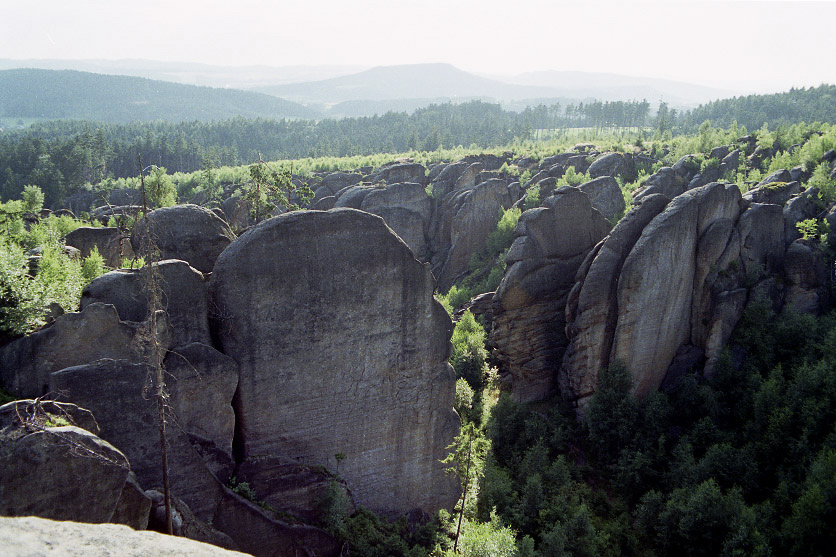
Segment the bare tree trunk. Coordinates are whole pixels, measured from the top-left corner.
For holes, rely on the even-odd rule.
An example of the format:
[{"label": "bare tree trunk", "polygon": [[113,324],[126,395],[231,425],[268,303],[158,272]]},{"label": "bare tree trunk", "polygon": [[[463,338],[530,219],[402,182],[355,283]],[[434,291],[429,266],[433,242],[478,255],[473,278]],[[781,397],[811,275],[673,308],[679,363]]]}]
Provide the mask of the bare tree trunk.
[{"label": "bare tree trunk", "polygon": [[140,156],[138,156],[143,204],[143,222],[145,229],[145,243],[143,255],[147,272],[147,286],[150,326],[151,357],[153,362],[154,370],[155,395],[157,400],[159,435],[163,486],[166,517],[166,528],[169,535],[173,534],[168,460],[167,456],[166,419],[167,393],[166,394],[164,371],[162,365],[162,355],[158,342],[158,313],[161,307],[160,296],[153,266],[154,250],[154,244],[148,216],[148,210],[144,174]]},{"label": "bare tree trunk", "polygon": [[459,538],[465,505],[469,482],[469,473],[471,462],[472,439],[469,435],[469,443],[468,450],[466,471],[462,497],[462,502],[453,549],[454,553],[457,551],[457,546]]}]

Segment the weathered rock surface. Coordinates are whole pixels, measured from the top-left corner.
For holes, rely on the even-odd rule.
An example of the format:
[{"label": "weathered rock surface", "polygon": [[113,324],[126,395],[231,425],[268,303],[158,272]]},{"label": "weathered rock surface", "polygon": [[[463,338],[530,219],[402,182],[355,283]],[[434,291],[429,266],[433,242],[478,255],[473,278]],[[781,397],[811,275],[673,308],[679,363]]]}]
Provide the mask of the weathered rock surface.
[{"label": "weathered rock surface", "polygon": [[[149,223],[153,240],[160,253],[160,259],[177,259],[186,261],[194,268],[205,273],[211,272],[214,263],[221,251],[235,239],[234,234],[227,223],[208,209],[195,205],[178,205],[176,206],[157,209],[148,214]],[[130,239],[135,253],[142,254],[141,248],[146,240],[143,220],[138,220]]]},{"label": "weathered rock surface", "polygon": [[[324,517],[321,502],[335,481],[335,476],[327,472],[324,468],[304,465],[290,458],[265,456],[247,459],[236,467],[236,481],[247,483],[255,494],[256,499],[310,523],[319,523]],[[346,499],[350,503],[351,497],[343,481],[336,481]],[[354,509],[348,508],[349,514]]]},{"label": "weathered rock surface", "polygon": [[92,419],[73,406],[48,403],[42,405],[31,400],[12,402],[0,407],[0,515],[11,516],[32,515],[60,520],[72,519],[82,522],[109,522],[114,514],[127,478],[130,467],[125,455],[108,443],[91,432],[74,425],[52,426],[57,423],[69,423],[73,416],[81,414],[81,424]]},{"label": "weathered rock surface", "polygon": [[783,210],[784,228],[784,238],[787,245],[802,237],[797,227],[797,224],[802,221],[814,218],[818,215],[822,208],[822,203],[819,197],[819,192],[818,188],[812,187],[799,194],[791,198],[786,204]]},{"label": "weathered rock surface", "polygon": [[618,316],[617,292],[618,280],[625,260],[645,228],[669,203],[670,199],[660,194],[643,197],[616,226],[597,248],[590,253],[588,260],[580,269],[566,307],[566,330],[569,346],[564,356],[559,380],[562,393],[572,393],[574,397],[583,398],[592,394],[597,384],[598,371],[608,366],[613,337]]},{"label": "weathered rock surface", "polygon": [[649,177],[645,184],[645,187],[635,193],[633,198],[637,201],[645,196],[655,194],[661,194],[671,198],[675,197],[686,191],[688,186],[693,179],[699,172],[699,166],[698,162],[693,155],[687,155],[682,158],[672,167],[664,167]]},{"label": "weathered rock surface", "polygon": [[268,517],[259,506],[225,489],[224,495],[218,506],[213,522],[214,527],[228,534],[240,549],[258,557],[295,557],[301,555],[332,557],[340,556],[340,546],[334,538],[322,530],[312,526],[297,524],[288,524]]},{"label": "weathered rock surface", "polygon": [[418,183],[425,186],[427,184],[426,169],[423,165],[416,163],[396,163],[398,164],[385,165],[379,169],[377,173],[372,176],[370,180],[373,183],[383,182],[390,184],[407,182],[414,183]]},{"label": "weathered rock surface", "polygon": [[784,266],[789,285],[786,294],[785,308],[791,309],[797,312],[817,314],[830,302],[828,266],[822,253],[813,241],[797,239],[788,247],[784,262]]},{"label": "weathered rock surface", "polygon": [[[377,216],[352,210],[336,209],[332,211],[291,213],[263,222],[240,237],[219,258],[211,278],[212,301],[217,309],[215,326],[222,351],[240,363],[240,381],[236,397],[238,425],[243,456],[292,454],[301,464],[329,466],[339,451],[347,455],[339,470],[358,503],[383,512],[402,512],[418,507],[428,511],[452,506],[457,496],[456,487],[439,462],[458,429],[458,419],[453,410],[454,377],[447,362],[451,324],[442,307],[433,298],[434,281],[431,274]],[[397,301],[392,305],[381,304],[381,300]]]},{"label": "weathered rock surface", "polygon": [[591,198],[593,207],[597,209],[609,220],[623,213],[625,209],[625,203],[623,194],[615,179],[611,176],[601,176],[577,187]]},{"label": "weathered rock surface", "polygon": [[[209,328],[208,309],[207,282],[202,274],[184,261],[176,260],[166,260],[154,264],[155,279],[160,297],[160,306],[165,309],[172,327],[172,346],[179,346],[194,342],[211,344]],[[93,303],[111,304],[115,307],[121,320],[126,321],[142,321],[147,318],[149,311],[148,307],[149,285],[146,268],[140,270],[132,270],[126,269],[109,272],[93,280],[82,292],[81,303],[82,310]]]},{"label": "weathered rock surface", "polygon": [[113,555],[118,547],[118,554],[127,557],[145,557],[149,555],[164,555],[172,557],[199,557],[245,556],[246,554],[227,550],[197,541],[146,531],[136,531],[124,525],[108,524],[85,524],[74,522],[63,522],[34,517],[0,517],[0,547],[10,555],[63,555],[72,557]]},{"label": "weathered rock surface", "polygon": [[743,195],[743,199],[748,202],[773,204],[782,206],[793,196],[801,193],[801,185],[797,182],[776,182],[763,182]]},{"label": "weathered rock surface", "polygon": [[507,185],[503,180],[491,179],[473,188],[454,201],[458,208],[453,215],[452,211],[447,212],[450,219],[449,226],[450,247],[445,261],[438,275],[439,288],[444,291],[450,288],[458,276],[467,271],[471,256],[484,247],[488,235],[494,230],[503,210],[511,207],[514,201],[510,196]]},{"label": "weathered rock surface", "polygon": [[123,259],[134,258],[130,243],[126,237],[123,242],[119,228],[111,227],[79,227],[65,236],[64,241],[67,245],[80,249],[81,257],[88,257],[95,247],[103,258],[106,265],[111,268],[121,268]]},{"label": "weathered rock surface", "polygon": [[626,155],[616,152],[600,154],[590,165],[587,171],[592,179],[605,176],[616,177],[622,177],[625,182],[633,182],[636,178],[636,171],[634,162],[631,155]]},{"label": "weathered rock surface", "polygon": [[204,461],[216,462],[220,458],[219,467],[212,470],[218,477],[224,480],[228,477],[233,458],[232,450],[235,422],[235,416],[231,403],[238,384],[238,364],[231,358],[204,344],[197,342],[172,348],[163,362],[169,378],[167,385],[170,397],[170,403],[179,427],[189,434],[193,441],[204,440],[209,442],[208,448],[214,449],[213,454],[204,454]]},{"label": "weathered rock surface", "polygon": [[[712,184],[686,193],[674,199],[666,209],[651,221],[625,261],[619,279],[617,293],[619,316],[614,335],[611,359],[622,361],[633,374],[635,394],[642,396],[659,387],[670,364],[679,347],[691,337],[690,323],[694,290],[703,288],[696,276],[703,273],[704,261],[699,263],[695,257],[699,243],[712,225],[723,220],[735,221],[739,212],[740,192],[735,186]],[[707,246],[721,252],[725,247],[725,240]]]},{"label": "weathered rock surface", "polygon": [[400,183],[390,185],[383,189],[376,189],[368,193],[363,199],[359,209],[382,217],[388,226],[397,233],[412,250],[416,257],[422,260],[427,260],[429,255],[428,251],[427,230],[432,214],[432,201],[426,194],[424,186],[417,183]]},{"label": "weathered rock surface", "polygon": [[564,187],[544,202],[544,206],[524,212],[515,231],[515,240],[506,257],[508,268],[494,298],[493,319],[491,341],[502,364],[503,377],[514,398],[520,401],[536,400],[548,396],[556,385],[555,379],[568,341],[564,333],[566,301],[577,271],[589,251],[609,232],[611,225],[592,205],[589,197],[576,188]]},{"label": "weathered rock surface", "polygon": [[[67,367],[84,364],[104,358],[144,361],[145,356],[138,334],[141,330],[140,323],[120,321],[115,306],[99,303],[89,304],[81,313],[70,313],[59,316],[52,326],[17,340],[0,349],[0,381],[7,389],[21,397],[39,397],[49,392],[49,374]],[[165,320],[161,320],[159,324],[158,339],[164,350],[168,348],[170,341],[170,331]]]},{"label": "weathered rock surface", "polygon": [[117,524],[124,524],[136,530],[145,530],[148,526],[149,516],[152,504],[151,500],[143,491],[134,472],[130,472],[122,489],[120,497],[110,521]]},{"label": "weathered rock surface", "polygon": [[[159,437],[156,399],[146,391],[149,370],[147,366],[122,360],[102,360],[90,364],[66,368],[51,374],[50,386],[53,391],[62,393],[62,398],[92,411],[101,426],[101,437],[120,449],[128,457],[141,485],[154,486],[162,483],[160,468]],[[168,452],[172,492],[187,503],[197,516],[206,519],[212,516],[220,496],[220,483],[210,472],[182,429],[174,426],[167,428]]]}]

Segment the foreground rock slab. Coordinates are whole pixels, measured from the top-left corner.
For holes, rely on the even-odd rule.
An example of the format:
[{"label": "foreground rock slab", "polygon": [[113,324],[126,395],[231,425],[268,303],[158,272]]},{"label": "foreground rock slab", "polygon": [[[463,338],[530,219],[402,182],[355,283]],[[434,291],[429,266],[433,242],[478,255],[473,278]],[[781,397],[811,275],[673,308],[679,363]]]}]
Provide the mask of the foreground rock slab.
[{"label": "foreground rock slab", "polygon": [[62,522],[33,517],[10,518],[0,516],[0,545],[6,555],[59,555],[71,557],[76,556],[107,556],[117,554],[124,557],[144,557],[150,555],[163,555],[174,557],[206,556],[244,556],[248,554],[223,549],[189,539],[170,536],[148,531],[136,531],[124,525],[102,524],[84,524],[73,522]]}]

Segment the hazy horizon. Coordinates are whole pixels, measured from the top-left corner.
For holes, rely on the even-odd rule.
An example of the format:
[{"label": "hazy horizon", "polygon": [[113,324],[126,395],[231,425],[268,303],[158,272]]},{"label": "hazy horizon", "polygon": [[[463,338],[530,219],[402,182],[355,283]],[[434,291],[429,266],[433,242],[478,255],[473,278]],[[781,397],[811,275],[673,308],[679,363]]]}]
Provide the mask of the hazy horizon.
[{"label": "hazy horizon", "polygon": [[150,60],[232,67],[247,66],[286,67],[347,66],[355,69],[424,63],[448,63],[468,72],[500,78],[536,71],[579,71],[672,80],[743,92],[772,92],[836,82],[836,65],[830,60],[836,48],[836,37],[829,27],[836,17],[835,2],[692,1],[644,2],[548,2],[541,0],[520,0],[510,7],[471,0],[395,5],[377,0],[360,0],[350,4],[328,0],[310,0],[302,4],[277,6],[262,0],[242,0],[233,6],[227,2],[184,0],[176,2],[151,0],[140,5],[120,1],[84,0],[72,3],[56,0],[29,1],[13,0],[0,5],[0,18],[8,24],[0,40],[0,58],[23,60]]}]

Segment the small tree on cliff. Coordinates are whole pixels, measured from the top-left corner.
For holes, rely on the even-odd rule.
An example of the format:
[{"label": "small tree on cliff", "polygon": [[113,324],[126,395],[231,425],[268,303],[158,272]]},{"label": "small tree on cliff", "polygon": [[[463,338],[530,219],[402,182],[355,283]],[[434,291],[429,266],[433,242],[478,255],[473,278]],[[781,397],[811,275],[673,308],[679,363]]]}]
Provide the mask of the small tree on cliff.
[{"label": "small tree on cliff", "polygon": [[[259,161],[249,166],[251,184],[244,197],[252,203],[251,214],[257,224],[269,213],[279,207],[289,210],[299,210],[301,205],[307,205],[314,195],[311,189],[305,184],[296,187],[292,180],[292,168],[276,170],[268,165],[259,155]],[[293,201],[294,195],[298,199],[299,205]]]}]

